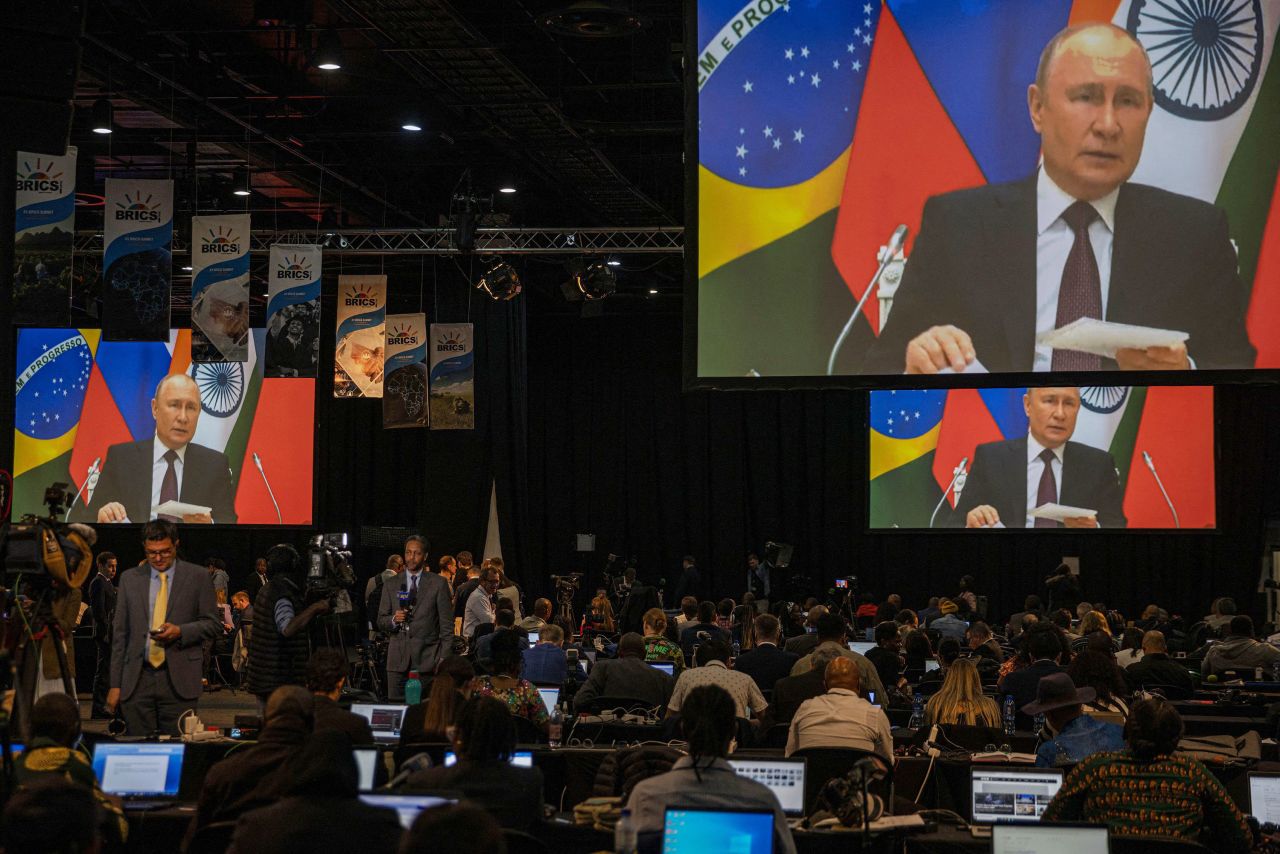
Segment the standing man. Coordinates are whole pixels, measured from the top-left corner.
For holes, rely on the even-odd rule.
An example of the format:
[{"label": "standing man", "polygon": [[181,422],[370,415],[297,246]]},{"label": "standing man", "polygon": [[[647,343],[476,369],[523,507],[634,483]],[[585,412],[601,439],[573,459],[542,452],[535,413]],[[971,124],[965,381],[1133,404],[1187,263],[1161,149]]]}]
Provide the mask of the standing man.
[{"label": "standing man", "polygon": [[685,555],[682,560],[681,574],[673,592],[673,601],[682,601],[685,595],[700,596],[701,584],[701,577],[693,555]]},{"label": "standing man", "polygon": [[[403,700],[404,686],[410,671],[416,671],[425,683],[437,664],[451,652],[453,633],[453,609],[447,582],[438,574],[423,571],[428,554],[428,544],[425,538],[416,534],[407,538],[404,549],[404,570],[398,577],[398,582],[384,584],[376,627],[390,635],[387,663],[388,689],[391,700]],[[401,590],[407,592],[408,611],[399,605]]]},{"label": "standing man", "polygon": [[229,579],[226,570],[226,561],[216,557],[210,557],[205,564],[214,587],[216,603],[220,605],[229,603],[228,596]]},{"label": "standing man", "polygon": [[201,692],[202,643],[218,634],[213,588],[208,573],[197,565],[176,559],[179,542],[176,525],[163,519],[145,523],[142,534],[146,563],[122,573],[112,638],[110,686],[105,705],[109,713],[120,707],[130,736],[149,736],[154,732],[177,735],[177,719],[184,710],[195,707]]},{"label": "standing man", "polygon": [[267,584],[267,562],[265,558],[259,558],[255,561],[254,574],[250,577],[246,590],[251,602],[255,601],[258,593]]},{"label": "standing man", "polygon": [[97,658],[92,699],[92,718],[110,718],[111,714],[106,707],[106,700],[110,684],[112,625],[116,608],[117,592],[113,582],[117,571],[118,560],[113,553],[104,551],[96,559],[98,573],[89,584],[88,597],[94,623],[94,630]]},{"label": "standing man", "polygon": [[746,590],[755,596],[759,604],[756,612],[767,612],[772,589],[772,577],[773,565],[767,560],[761,561],[758,555],[754,552],[748,554],[747,564],[748,568]]}]

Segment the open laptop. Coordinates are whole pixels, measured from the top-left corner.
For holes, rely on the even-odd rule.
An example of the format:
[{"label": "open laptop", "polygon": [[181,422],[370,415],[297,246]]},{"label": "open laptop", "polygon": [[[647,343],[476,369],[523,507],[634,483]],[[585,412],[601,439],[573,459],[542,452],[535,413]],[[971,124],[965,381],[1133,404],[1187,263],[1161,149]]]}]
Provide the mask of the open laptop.
[{"label": "open laptop", "polygon": [[183,763],[185,743],[116,743],[100,742],[94,746],[92,766],[104,792],[121,798],[126,808],[142,810],[159,808],[170,805],[178,794]]},{"label": "open laptop", "polygon": [[400,739],[401,729],[407,707],[403,704],[372,704],[356,703],[351,706],[352,712],[365,718],[369,723],[376,742],[383,743],[397,743]]},{"label": "open laptop", "polygon": [[924,661],[924,669],[926,673],[940,669],[940,662],[935,658],[926,658]]},{"label": "open laptop", "polygon": [[[533,755],[531,751],[518,751],[510,758],[510,764],[519,767],[533,767]],[[450,767],[456,764],[457,760],[456,754],[452,751],[446,751],[444,754],[444,759],[443,763],[445,767]]]},{"label": "open laptop", "polygon": [[1250,813],[1262,824],[1268,823],[1280,824],[1280,773],[1248,772],[1250,803]]},{"label": "open laptop", "polygon": [[732,759],[728,761],[739,776],[751,779],[769,788],[778,800],[785,814],[789,816],[799,816],[805,813],[805,782],[806,762],[803,758],[795,759]]},{"label": "open laptop", "polygon": [[356,763],[358,772],[358,792],[369,792],[374,789],[376,776],[376,769],[381,753],[377,748],[357,747],[352,750]]},{"label": "open laptop", "polygon": [[997,824],[992,829],[992,854],[1109,854],[1109,839],[1108,828],[1104,825],[1044,824]]},{"label": "open laptop", "polygon": [[1036,824],[1063,782],[1063,770],[1028,767],[985,767],[974,765],[971,769],[971,816],[974,823],[1007,823]]},{"label": "open laptop", "polygon": [[364,803],[372,806],[396,810],[402,828],[408,830],[422,810],[455,804],[457,800],[431,795],[378,794],[366,793],[359,796]]},{"label": "open laptop", "polygon": [[645,662],[651,667],[664,673],[669,676],[674,676],[674,663],[667,661],[655,661],[651,662]]},{"label": "open laptop", "polygon": [[772,854],[774,817],[772,811],[760,810],[729,810],[668,807],[665,814],[661,854],[705,854],[712,851],[734,854]]},{"label": "open laptop", "polygon": [[544,705],[546,708],[548,715],[553,715],[559,699],[560,692],[560,688],[556,687],[541,687],[537,689]]},{"label": "open laptop", "polygon": [[865,656],[876,644],[872,641],[848,641],[847,646],[851,651]]}]

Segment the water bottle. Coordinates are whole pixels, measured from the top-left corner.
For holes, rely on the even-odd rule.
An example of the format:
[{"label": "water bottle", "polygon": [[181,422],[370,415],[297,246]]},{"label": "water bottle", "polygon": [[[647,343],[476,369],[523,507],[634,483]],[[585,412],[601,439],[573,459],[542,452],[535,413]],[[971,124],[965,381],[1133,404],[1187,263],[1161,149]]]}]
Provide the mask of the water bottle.
[{"label": "water bottle", "polygon": [[636,854],[637,835],[631,817],[631,809],[623,808],[614,831],[614,854]]},{"label": "water bottle", "polygon": [[914,694],[913,701],[912,714],[907,728],[915,730],[923,728],[924,724],[924,700],[922,694],[918,693]]},{"label": "water bottle", "polygon": [[1015,702],[1012,695],[1006,695],[1003,713],[1003,719],[1004,731],[1006,736],[1012,736],[1015,732]]},{"label": "water bottle", "polygon": [[405,702],[410,705],[415,705],[420,703],[422,698],[422,684],[416,671],[410,671],[409,677],[404,686]]},{"label": "water bottle", "polygon": [[563,723],[563,714],[559,705],[555,705],[550,715],[548,725],[548,741],[550,749],[556,749],[560,747],[561,743]]}]

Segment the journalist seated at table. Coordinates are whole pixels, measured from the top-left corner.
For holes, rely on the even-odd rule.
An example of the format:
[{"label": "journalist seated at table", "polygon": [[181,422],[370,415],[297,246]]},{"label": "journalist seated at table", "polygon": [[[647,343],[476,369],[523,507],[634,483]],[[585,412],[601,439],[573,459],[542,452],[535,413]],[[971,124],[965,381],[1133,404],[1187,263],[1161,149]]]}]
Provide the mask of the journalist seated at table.
[{"label": "journalist seated at table", "polygon": [[1163,686],[1173,687],[1188,692],[1194,690],[1194,681],[1188,669],[1182,664],[1170,658],[1165,636],[1162,632],[1153,630],[1145,633],[1142,639],[1143,657],[1126,668],[1126,677],[1129,683],[1137,688],[1153,688]]},{"label": "journalist seated at table", "polygon": [[1161,697],[1135,702],[1125,727],[1125,742],[1117,752],[1099,752],[1081,761],[1069,774],[1042,817],[1042,822],[1083,822],[1107,824],[1114,835],[1174,837],[1198,841],[1222,853],[1252,851],[1252,836],[1244,817],[1216,777],[1196,758],[1176,752],[1183,733],[1183,721],[1177,711]]},{"label": "journalist seated at table", "polygon": [[603,698],[635,701],[649,707],[665,706],[671,697],[675,683],[674,679],[644,661],[645,647],[643,638],[638,633],[626,633],[618,642],[616,659],[598,659],[587,679],[574,696],[574,707],[579,710],[589,707],[595,700]]},{"label": "journalist seated at table", "polygon": [[[563,648],[564,632],[558,625],[547,624],[541,631],[539,642],[523,651],[523,678],[536,685],[551,686],[561,686],[564,682],[568,673],[567,656]],[[579,677],[584,676],[579,662]]]},{"label": "journalist seated at table", "polygon": [[856,665],[847,659],[837,657],[826,666],[824,674],[826,693],[803,702],[791,722],[785,753],[788,757],[798,750],[813,748],[847,748],[873,753],[888,767],[892,763],[893,743],[888,719],[882,710],[871,704],[859,694],[860,675]]},{"label": "journalist seated at table", "polygon": [[998,727],[1002,724],[1000,709],[994,700],[984,695],[976,660],[962,658],[954,661],[947,671],[940,689],[929,698],[924,711],[924,722],[926,726],[935,724]]},{"label": "journalist seated at table", "polygon": [[705,641],[699,636],[705,633],[707,640],[720,640],[727,644],[731,642],[730,632],[718,626],[716,605],[709,601],[701,601],[698,606],[696,622],[686,624],[680,631],[680,643],[686,662],[694,657],[694,648]]},{"label": "journalist seated at table", "polygon": [[306,674],[307,688],[314,694],[314,731],[338,731],[346,734],[353,745],[374,745],[374,737],[368,720],[341,707],[339,703],[348,673],[347,657],[341,650],[334,648],[322,648],[314,651],[307,664]]},{"label": "journalist seated at table", "polygon": [[469,660],[462,656],[453,655],[438,662],[428,698],[424,702],[408,706],[402,724],[400,745],[447,741],[447,729],[454,725],[457,711],[470,696],[475,673],[474,668]]},{"label": "journalist seated at table", "polygon": [[473,694],[495,698],[505,704],[511,714],[527,719],[540,730],[546,731],[548,723],[548,712],[536,687],[521,676],[523,664],[522,654],[526,645],[515,632],[503,632],[497,634],[492,644],[491,675],[479,675],[470,683]]},{"label": "journalist seated at table", "polygon": [[1254,639],[1254,626],[1251,618],[1246,615],[1235,615],[1229,622],[1226,637],[1211,646],[1203,661],[1201,669],[1203,675],[1221,674],[1225,671],[1247,671],[1262,668],[1265,675],[1270,676],[1275,663],[1280,657],[1280,649],[1268,643],[1260,642]]},{"label": "journalist seated at table", "polygon": [[1122,749],[1124,742],[1124,729],[1117,724],[1105,722],[1085,713],[1084,705],[1096,700],[1096,691],[1089,687],[1078,688],[1067,673],[1058,673],[1041,678],[1037,690],[1037,699],[1022,708],[1023,713],[1032,717],[1041,714],[1045,715],[1045,730],[1051,737],[1037,748],[1036,765],[1040,767],[1054,767],[1076,763],[1095,753]]},{"label": "journalist seated at table", "polygon": [[95,854],[102,850],[104,839],[101,829],[101,809],[93,791],[53,774],[20,788],[10,796],[0,817],[0,849],[6,852],[75,852],[79,854]]},{"label": "journalist seated at table", "polygon": [[695,658],[697,667],[683,671],[677,680],[667,705],[667,716],[671,717],[680,712],[685,699],[692,690],[704,685],[716,685],[726,691],[734,701],[736,715],[740,718],[761,720],[768,705],[759,688],[749,676],[731,669],[732,649],[726,641],[714,640],[702,644],[698,649]]},{"label": "journalist seated at table", "polygon": [[884,688],[874,664],[866,657],[848,648],[847,627],[840,614],[828,613],[819,616],[817,626],[817,635],[818,643],[814,650],[800,658],[792,668],[790,675],[800,675],[812,668],[815,653],[825,647],[835,647],[839,655],[854,662],[859,671],[861,688],[864,693],[875,692],[877,696],[884,696]]},{"label": "journalist seated at table", "polygon": [[688,755],[677,760],[670,771],[636,783],[627,802],[639,839],[638,852],[656,852],[660,850],[666,811],[669,807],[771,810],[774,815],[774,851],[778,854],[794,854],[795,846],[782,809],[772,791],[762,784],[737,774],[727,760],[737,731],[735,700],[722,688],[710,684],[697,687],[689,692],[682,707],[681,729],[688,746]]},{"label": "journalist seated at table", "polygon": [[507,854],[508,850],[501,826],[484,810],[466,802],[422,810],[409,829],[404,833],[399,854]]},{"label": "journalist seated at table", "polygon": [[527,831],[542,820],[543,776],[539,769],[514,766],[510,761],[516,750],[516,732],[514,720],[504,704],[490,697],[472,696],[458,712],[452,747],[459,760],[451,767],[435,767],[416,772],[404,782],[405,791],[460,791],[467,800],[487,810],[504,827]]},{"label": "journalist seated at table", "polygon": [[516,627],[516,616],[514,610],[503,607],[496,611],[493,631],[483,635],[477,635],[475,642],[475,659],[483,666],[488,667],[492,657],[492,645],[495,638],[505,633],[512,633],[519,636],[524,646],[528,645],[528,632]]},{"label": "journalist seated at table", "polygon": [[687,666],[683,651],[677,642],[672,641],[668,635],[668,620],[666,614],[659,608],[651,608],[642,616],[642,629],[644,634],[645,662],[662,661],[672,662],[674,674],[678,675]]},{"label": "journalist seated at table", "polygon": [[801,705],[807,700],[825,693],[825,671],[830,662],[841,657],[838,649],[833,644],[814,652],[812,669],[797,676],[790,676],[777,680],[773,687],[768,722],[774,725],[790,723]]},{"label": "journalist seated at table", "polygon": [[782,630],[778,618],[768,613],[754,618],[755,646],[739,655],[734,662],[734,669],[750,676],[762,691],[772,691],[777,681],[788,676],[800,656],[779,647]]}]

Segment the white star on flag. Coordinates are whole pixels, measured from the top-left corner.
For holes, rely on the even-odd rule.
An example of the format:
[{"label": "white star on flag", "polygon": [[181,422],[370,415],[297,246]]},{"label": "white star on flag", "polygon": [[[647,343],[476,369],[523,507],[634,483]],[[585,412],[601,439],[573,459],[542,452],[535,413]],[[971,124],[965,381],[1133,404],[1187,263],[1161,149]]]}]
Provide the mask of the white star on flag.
[{"label": "white star on flag", "polygon": [[811,77],[811,82],[812,86],[816,88],[819,87],[821,81],[820,74],[814,73]]},{"label": "white star on flag", "polygon": [[871,35],[863,36],[863,41],[865,45],[870,45],[872,41]]},{"label": "white star on flag", "polygon": [[743,87],[744,93],[749,93],[753,91],[753,83],[748,80],[744,82]]},{"label": "white star on flag", "polygon": [[851,42],[847,44],[847,53],[853,53],[855,49],[855,44]]},{"label": "white star on flag", "polygon": [[736,149],[736,156],[741,159],[745,159],[745,155],[747,154],[747,148],[743,145],[739,145]]},{"label": "white star on flag", "polygon": [[773,147],[776,151],[781,148],[782,143],[780,138],[774,138],[773,143]]},{"label": "white star on flag", "polygon": [[872,10],[872,6],[870,4],[866,4],[865,6],[864,4],[864,13],[869,15],[870,14]]},{"label": "white star on flag", "polygon": [[763,135],[767,138],[771,138],[773,133],[772,127],[766,125],[763,131]]},{"label": "white star on flag", "polygon": [[862,32],[861,28],[858,28],[854,30],[854,35],[859,38],[862,34]]},{"label": "white star on flag", "polygon": [[861,61],[855,61],[852,65],[853,71],[860,71],[862,67]]},{"label": "white star on flag", "polygon": [[788,75],[787,80],[789,85],[790,84],[794,84],[795,80],[795,76],[793,75]]},{"label": "white star on flag", "polygon": [[840,65],[839,60],[833,60],[832,65],[833,69],[839,69]]},{"label": "white star on flag", "polygon": [[743,177],[745,177],[747,173],[747,169],[744,167],[739,167],[738,174]]},{"label": "white star on flag", "polygon": [[790,47],[784,51],[784,57],[788,60],[792,60],[794,56],[794,52]]},{"label": "white star on flag", "polygon": [[798,143],[802,143],[804,136],[802,129],[797,129],[793,134],[794,141]]},{"label": "white star on flag", "polygon": [[803,46],[801,50],[801,54],[802,58],[807,58],[809,55],[809,50],[807,46]]}]

